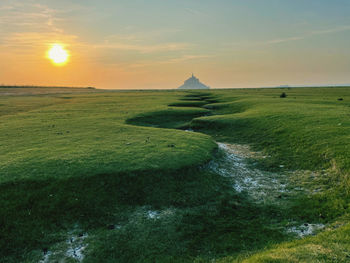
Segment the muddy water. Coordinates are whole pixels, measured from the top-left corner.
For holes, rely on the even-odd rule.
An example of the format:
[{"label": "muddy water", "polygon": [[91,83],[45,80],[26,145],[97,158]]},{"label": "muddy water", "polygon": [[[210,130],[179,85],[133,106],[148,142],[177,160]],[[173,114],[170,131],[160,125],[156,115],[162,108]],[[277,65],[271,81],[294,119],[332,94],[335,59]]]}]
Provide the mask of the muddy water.
[{"label": "muddy water", "polygon": [[60,262],[82,262],[84,259],[84,251],[88,245],[87,245],[86,241],[88,234],[80,231],[76,229],[72,230],[67,233],[67,238],[65,242],[58,243],[53,247],[49,250],[43,253],[42,259],[38,261],[39,263]]},{"label": "muddy water", "polygon": [[[290,201],[292,197],[297,195],[306,191],[301,187],[291,183],[289,179],[300,174],[302,171],[287,171],[279,173],[261,170],[255,167],[252,163],[259,159],[268,158],[261,153],[251,151],[249,146],[236,144],[218,143],[220,153],[220,157],[216,158],[209,163],[209,167],[212,171],[230,179],[232,186],[237,192],[247,194],[255,203],[264,204],[282,205],[282,203],[286,204]],[[312,224],[305,222],[290,222],[289,226],[285,228],[285,232],[292,234],[300,238],[317,233],[325,227],[323,224]],[[284,167],[281,163],[280,167]]]},{"label": "muddy water", "polygon": [[219,148],[223,157],[215,159],[209,164],[209,168],[213,171],[223,176],[231,179],[233,188],[238,192],[244,192],[250,196],[255,202],[270,202],[279,201],[289,195],[302,190],[298,187],[293,187],[288,184],[288,173],[275,173],[258,169],[253,166],[250,161],[256,159],[267,158],[260,153],[251,151],[248,146],[243,145],[218,143]]}]

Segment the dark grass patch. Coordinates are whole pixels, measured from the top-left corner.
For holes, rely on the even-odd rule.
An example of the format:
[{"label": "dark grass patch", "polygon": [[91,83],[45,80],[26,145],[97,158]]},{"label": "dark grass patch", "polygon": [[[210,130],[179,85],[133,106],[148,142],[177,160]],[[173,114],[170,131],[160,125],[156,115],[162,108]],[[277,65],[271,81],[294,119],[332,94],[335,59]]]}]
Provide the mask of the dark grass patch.
[{"label": "dark grass patch", "polygon": [[190,122],[193,118],[210,114],[210,111],[205,109],[191,108],[185,108],[183,109],[179,108],[170,109],[161,111],[153,112],[148,112],[126,120],[126,123],[135,125],[144,126],[164,128],[180,128],[188,126]]},{"label": "dark grass patch", "polygon": [[177,107],[201,107],[206,104],[208,103],[205,101],[186,101],[184,102],[178,102],[169,104],[168,106]]},{"label": "dark grass patch", "polygon": [[219,195],[216,199],[204,206],[193,207],[186,209],[177,209],[174,213],[155,219],[150,219],[141,216],[133,215],[129,222],[117,230],[108,232],[104,231],[99,233],[97,238],[93,241],[87,262],[129,262],[193,262],[197,257],[208,260],[222,256],[236,254],[249,248],[253,250],[265,247],[269,244],[277,243],[284,240],[288,240],[288,236],[277,230],[269,227],[272,213],[266,209],[257,207],[237,196],[225,196]]},{"label": "dark grass patch", "polygon": [[218,103],[221,101],[219,100],[214,98],[210,99],[209,98],[204,100],[208,103]]},{"label": "dark grass patch", "polygon": [[207,92],[203,92],[199,91],[199,92],[190,91],[189,94],[186,94],[182,97],[186,97],[184,98],[189,97],[211,97],[212,95],[212,94]]},{"label": "dark grass patch", "polygon": [[[2,236],[0,257],[9,262],[21,261],[23,256],[33,250],[46,250],[56,243],[64,241],[66,236],[56,233],[69,232],[77,223],[86,232],[102,231],[93,238],[90,247],[87,262],[149,262],[163,258],[171,258],[176,262],[182,262],[178,259],[192,259],[197,256],[206,257],[236,253],[248,247],[255,249],[265,246],[267,242],[278,242],[288,237],[282,233],[268,227],[272,219],[283,215],[283,211],[270,207],[257,206],[249,201],[244,195],[236,195],[224,177],[195,168],[187,168],[179,171],[144,171],[137,173],[123,173],[112,175],[102,175],[91,177],[76,177],[63,180],[24,181],[16,183],[10,183],[1,186],[0,196],[4,201],[1,210],[1,230]],[[146,206],[153,209],[174,208],[176,212],[165,220],[135,219],[133,209]],[[125,227],[120,230],[107,227],[120,220]]]},{"label": "dark grass patch", "polygon": [[190,97],[184,97],[180,98],[180,100],[185,101],[203,101],[205,100],[200,97],[194,96]]},{"label": "dark grass patch", "polygon": [[56,234],[64,229],[68,231],[77,223],[87,230],[103,227],[113,222],[117,206],[124,207],[131,207],[147,205],[157,208],[166,206],[185,207],[202,204],[208,199],[214,198],[217,192],[212,190],[222,183],[211,175],[199,174],[198,169],[189,167],[185,169],[174,171],[159,171],[153,170],[130,173],[121,173],[113,175],[83,176],[60,180],[53,179],[38,181],[29,180],[4,184],[0,188],[0,195],[2,202],[0,208],[0,223],[1,229],[0,250],[0,258],[17,259],[34,249],[43,249],[60,240],[61,236]]}]

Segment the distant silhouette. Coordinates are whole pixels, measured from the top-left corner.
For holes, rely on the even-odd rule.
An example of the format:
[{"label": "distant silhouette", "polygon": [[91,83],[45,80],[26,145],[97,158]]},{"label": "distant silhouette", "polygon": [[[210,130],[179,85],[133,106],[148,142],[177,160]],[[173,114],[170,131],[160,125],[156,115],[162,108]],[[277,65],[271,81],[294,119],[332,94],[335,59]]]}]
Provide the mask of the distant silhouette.
[{"label": "distant silhouette", "polygon": [[205,85],[199,81],[199,79],[194,76],[193,73],[192,74],[191,78],[187,79],[182,86],[179,87],[179,89],[209,89],[210,87]]}]

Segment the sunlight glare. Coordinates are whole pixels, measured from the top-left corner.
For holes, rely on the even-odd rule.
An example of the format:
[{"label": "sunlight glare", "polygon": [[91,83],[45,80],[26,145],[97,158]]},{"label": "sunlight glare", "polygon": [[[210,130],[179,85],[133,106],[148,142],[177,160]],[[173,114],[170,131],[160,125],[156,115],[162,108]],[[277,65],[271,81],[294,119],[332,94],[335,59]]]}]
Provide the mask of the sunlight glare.
[{"label": "sunlight glare", "polygon": [[67,50],[65,50],[63,45],[59,44],[53,44],[49,50],[48,49],[47,55],[48,59],[50,59],[54,65],[63,65],[67,63],[69,58],[69,54]]}]

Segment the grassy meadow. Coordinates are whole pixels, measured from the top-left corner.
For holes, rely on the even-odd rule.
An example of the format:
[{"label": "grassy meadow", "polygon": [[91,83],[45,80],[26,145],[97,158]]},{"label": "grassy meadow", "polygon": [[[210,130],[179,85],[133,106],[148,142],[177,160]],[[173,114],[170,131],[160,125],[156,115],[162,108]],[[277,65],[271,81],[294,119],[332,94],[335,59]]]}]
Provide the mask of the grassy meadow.
[{"label": "grassy meadow", "polygon": [[[74,91],[69,88],[53,92],[33,88],[18,92],[4,88],[0,90],[0,262],[98,262],[350,262],[350,225],[348,221],[350,198],[350,88],[316,88],[250,89],[195,91],[127,91],[113,92],[93,90]],[[249,165],[255,169],[281,174],[297,171],[285,181],[304,190],[292,195],[281,195],[279,203],[255,202],[245,191],[239,192],[234,189],[230,180],[208,168],[208,163],[223,156],[215,142],[248,145],[253,152],[261,152],[266,158],[250,160]],[[285,230],[291,224],[322,224],[326,227],[317,234],[301,239]],[[77,255],[82,247],[84,258]],[[286,98],[279,97],[283,91],[287,94]]]}]

